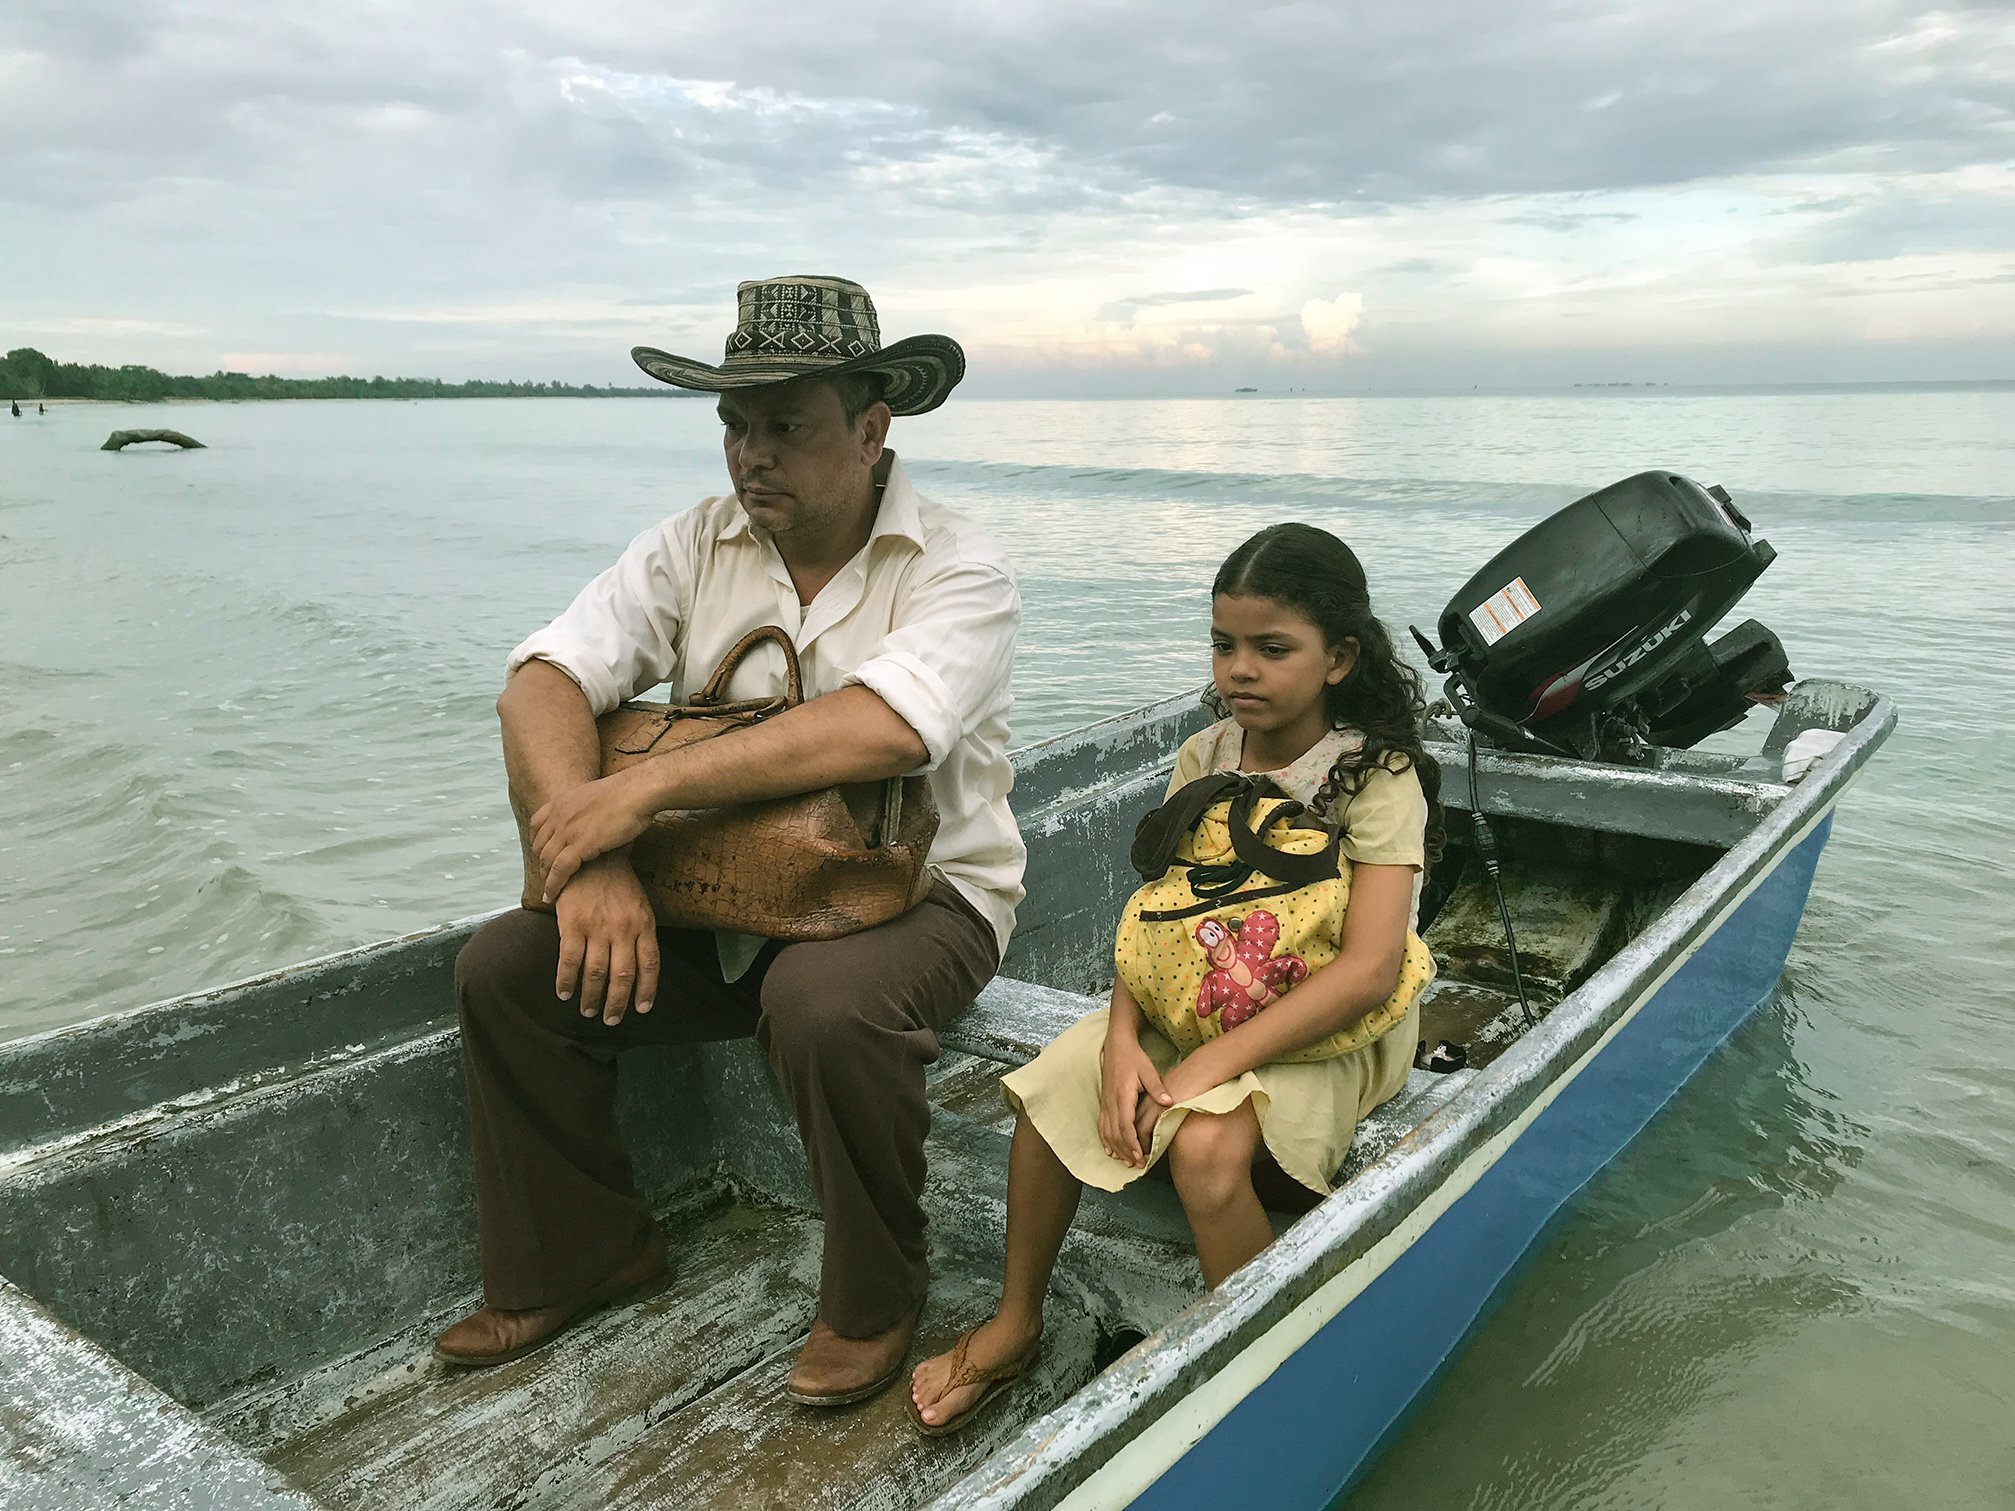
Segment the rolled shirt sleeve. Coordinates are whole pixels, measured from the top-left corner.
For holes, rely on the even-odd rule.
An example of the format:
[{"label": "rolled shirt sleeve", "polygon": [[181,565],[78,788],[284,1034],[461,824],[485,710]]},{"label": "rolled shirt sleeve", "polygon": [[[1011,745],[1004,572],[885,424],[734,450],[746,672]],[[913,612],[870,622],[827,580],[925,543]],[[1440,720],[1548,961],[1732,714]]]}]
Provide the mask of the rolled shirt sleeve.
[{"label": "rolled shirt sleeve", "polygon": [[896,622],[873,655],[845,676],[843,683],[866,686],[913,729],[929,753],[921,771],[935,771],[984,719],[1002,707],[1011,672],[1021,602],[1013,576],[998,565],[958,558],[937,565],[926,559],[923,573],[901,602]]},{"label": "rolled shirt sleeve", "polygon": [[677,665],[681,626],[689,607],[691,579],[690,552],[681,534],[691,532],[691,515],[681,515],[638,534],[617,562],[590,582],[560,616],[517,646],[507,659],[506,680],[528,661],[542,658],[566,672],[580,687],[597,718],[625,700],[670,678]]}]

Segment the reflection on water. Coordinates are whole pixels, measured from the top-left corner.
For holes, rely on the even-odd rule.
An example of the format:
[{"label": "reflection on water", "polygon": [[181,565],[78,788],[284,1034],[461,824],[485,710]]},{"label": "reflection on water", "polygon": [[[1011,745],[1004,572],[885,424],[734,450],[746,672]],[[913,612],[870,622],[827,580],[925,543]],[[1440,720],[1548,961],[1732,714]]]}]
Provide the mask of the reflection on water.
[{"label": "reflection on water", "polygon": [[[1399,1440],[1342,1505],[1352,1511],[1427,1505],[1473,1508],[1810,1506],[2011,1505],[2015,1451],[2006,1428],[2015,1399],[2005,1354],[2015,1307],[2015,1184],[2005,1158],[2015,1139],[2000,1068],[1935,1115],[1905,1089],[1916,1068],[1890,1053],[1841,1076],[1839,1025],[1826,994],[1841,966],[1803,940],[1782,988],[1589,1188]],[[1905,1104],[1883,1106],[1882,1083]],[[1907,1024],[1876,1024],[1883,1040]]]},{"label": "reflection on water", "polygon": [[[1708,1062],[1680,1096],[1585,1194],[1565,1227],[1555,1234],[1404,1437],[1345,1503],[1353,1511],[1420,1504],[1423,1481],[1464,1491],[1447,1504],[1480,1507],[1601,1504],[1600,1493],[1629,1473],[1670,1430],[1719,1392],[1727,1375],[1814,1319],[1851,1312],[1861,1302],[1854,1277],[1797,1235],[1796,1208],[1828,1198],[1860,1160],[1868,1133],[1808,1082],[1794,1042],[1806,1023],[1789,983]],[[1512,1420],[1552,1422],[1552,1431],[1506,1448]]]}]

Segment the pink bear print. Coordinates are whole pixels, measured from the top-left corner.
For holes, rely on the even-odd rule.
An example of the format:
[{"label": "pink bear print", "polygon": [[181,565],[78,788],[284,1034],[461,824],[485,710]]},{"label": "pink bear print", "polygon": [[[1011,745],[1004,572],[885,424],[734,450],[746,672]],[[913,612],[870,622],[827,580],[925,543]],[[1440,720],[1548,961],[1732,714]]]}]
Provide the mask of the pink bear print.
[{"label": "pink bear print", "polygon": [[1305,979],[1309,973],[1305,961],[1295,955],[1271,956],[1281,934],[1278,919],[1266,910],[1255,910],[1242,921],[1226,922],[1214,916],[1201,921],[1194,932],[1212,967],[1202,979],[1195,1010],[1200,1019],[1222,1010],[1221,1025],[1226,1031],[1239,1025]]}]

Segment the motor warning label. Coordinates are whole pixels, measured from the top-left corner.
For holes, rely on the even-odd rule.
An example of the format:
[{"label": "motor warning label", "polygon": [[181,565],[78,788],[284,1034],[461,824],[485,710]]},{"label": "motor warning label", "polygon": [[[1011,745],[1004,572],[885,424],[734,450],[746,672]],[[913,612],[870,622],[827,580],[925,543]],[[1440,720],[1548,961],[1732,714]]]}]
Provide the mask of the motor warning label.
[{"label": "motor warning label", "polygon": [[1481,634],[1487,647],[1493,645],[1504,636],[1540,611],[1541,606],[1520,577],[1470,612],[1470,618]]}]

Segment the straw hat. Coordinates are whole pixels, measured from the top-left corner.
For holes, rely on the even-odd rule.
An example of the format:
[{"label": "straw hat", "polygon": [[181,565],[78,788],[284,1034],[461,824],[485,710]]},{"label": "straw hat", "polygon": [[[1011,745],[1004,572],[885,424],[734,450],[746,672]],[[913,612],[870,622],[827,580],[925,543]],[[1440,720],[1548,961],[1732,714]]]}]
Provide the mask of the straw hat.
[{"label": "straw hat", "polygon": [[823,276],[799,276],[743,282],[739,285],[737,323],[719,367],[644,346],[633,348],[632,357],[647,374],[665,383],[696,390],[719,392],[813,376],[829,377],[858,372],[881,374],[885,382],[884,400],[896,416],[921,414],[939,406],[964,374],[964,354],[957,342],[943,335],[915,335],[882,348],[874,304],[864,288],[848,280]]}]

